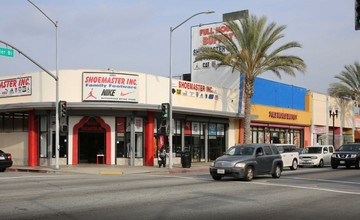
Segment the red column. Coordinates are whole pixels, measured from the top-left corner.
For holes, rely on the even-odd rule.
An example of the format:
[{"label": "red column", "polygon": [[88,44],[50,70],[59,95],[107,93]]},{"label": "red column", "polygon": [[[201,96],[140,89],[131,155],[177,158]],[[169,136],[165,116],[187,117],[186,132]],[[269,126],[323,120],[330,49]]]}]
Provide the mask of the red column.
[{"label": "red column", "polygon": [[145,166],[154,166],[154,112],[148,112],[148,114],[145,126]]},{"label": "red column", "polygon": [[28,165],[31,166],[38,166],[38,132],[37,130],[35,113],[34,111],[30,111],[29,113],[28,122]]},{"label": "red column", "polygon": [[244,144],[244,119],[242,120],[240,120],[239,127],[239,138],[238,143],[240,144]]}]

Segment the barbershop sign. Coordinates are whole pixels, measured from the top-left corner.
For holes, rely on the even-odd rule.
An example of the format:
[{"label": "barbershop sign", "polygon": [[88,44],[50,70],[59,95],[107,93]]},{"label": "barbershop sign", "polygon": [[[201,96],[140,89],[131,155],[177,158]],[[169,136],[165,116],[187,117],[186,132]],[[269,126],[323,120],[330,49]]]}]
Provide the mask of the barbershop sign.
[{"label": "barbershop sign", "polygon": [[276,112],[270,111],[269,113],[269,117],[272,118],[284,119],[289,120],[297,120],[297,116],[296,114],[284,113],[280,112]]}]

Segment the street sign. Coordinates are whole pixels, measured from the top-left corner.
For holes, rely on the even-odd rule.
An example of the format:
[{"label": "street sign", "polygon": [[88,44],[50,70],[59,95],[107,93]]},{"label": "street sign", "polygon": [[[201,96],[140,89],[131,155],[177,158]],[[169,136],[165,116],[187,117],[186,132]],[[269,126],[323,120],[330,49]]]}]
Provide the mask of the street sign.
[{"label": "street sign", "polygon": [[0,48],[0,54],[1,56],[14,57],[14,50],[12,49],[4,48]]}]

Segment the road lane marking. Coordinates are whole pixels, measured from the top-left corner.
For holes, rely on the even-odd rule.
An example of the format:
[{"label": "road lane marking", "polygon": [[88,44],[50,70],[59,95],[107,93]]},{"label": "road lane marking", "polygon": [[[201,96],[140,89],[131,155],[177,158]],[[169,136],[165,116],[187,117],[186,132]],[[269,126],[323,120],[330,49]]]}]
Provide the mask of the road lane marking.
[{"label": "road lane marking", "polygon": [[358,182],[341,181],[335,180],[318,179],[309,178],[293,177],[289,178],[291,177],[282,177],[282,179],[288,179],[303,180],[307,180],[316,181],[323,182],[338,183],[349,184],[353,184],[360,185],[360,183]]},{"label": "road lane marking", "polygon": [[276,184],[261,182],[249,182],[249,184],[265,185],[268,186],[276,186],[292,188],[303,189],[311,190],[322,191],[337,193],[345,194],[360,195],[360,192],[354,192],[348,191],[336,190],[324,188],[312,187],[299,186],[293,185],[280,184]]},{"label": "road lane marking", "polygon": [[[294,188],[310,190],[324,191],[329,192],[345,194],[358,195],[360,195],[360,192],[344,191],[340,190],[336,190],[324,188],[314,187],[309,187],[292,185],[282,184],[275,184],[264,182],[256,182],[256,179],[255,181],[247,182],[242,181],[241,183],[250,184],[273,186],[283,187]],[[174,178],[185,179],[193,180],[206,181],[213,181],[208,179],[196,177],[177,176],[171,175],[161,175],[164,177]],[[337,183],[356,184],[360,184],[360,183],[343,181],[339,181],[323,180],[319,179],[318,181],[331,182]],[[313,180],[315,179],[297,178],[281,178],[284,179],[290,179],[309,180]],[[219,181],[214,181],[216,182],[221,182]]]},{"label": "road lane marking", "polygon": [[122,175],[123,173],[124,172],[112,171],[100,171],[100,174],[103,175]]}]

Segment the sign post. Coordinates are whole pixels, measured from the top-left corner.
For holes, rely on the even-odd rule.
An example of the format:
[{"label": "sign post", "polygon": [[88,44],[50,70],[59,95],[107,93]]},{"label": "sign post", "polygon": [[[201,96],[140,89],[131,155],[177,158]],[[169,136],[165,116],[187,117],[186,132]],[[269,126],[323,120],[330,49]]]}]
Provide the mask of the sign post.
[{"label": "sign post", "polygon": [[1,56],[14,57],[14,51],[13,49],[3,48],[0,47],[0,54]]}]

